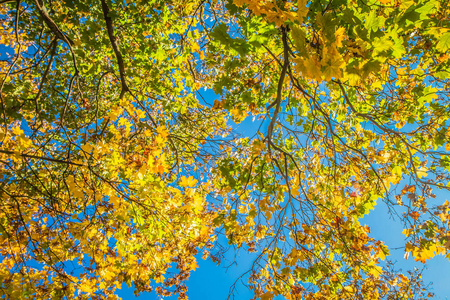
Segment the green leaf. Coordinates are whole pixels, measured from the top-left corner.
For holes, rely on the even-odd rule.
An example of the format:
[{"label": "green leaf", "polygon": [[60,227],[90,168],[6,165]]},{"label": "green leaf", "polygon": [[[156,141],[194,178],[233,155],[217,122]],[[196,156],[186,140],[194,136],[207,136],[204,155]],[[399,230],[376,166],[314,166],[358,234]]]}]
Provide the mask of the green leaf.
[{"label": "green leaf", "polygon": [[292,37],[294,41],[295,46],[300,53],[304,53],[305,51],[305,43],[306,33],[303,28],[302,28],[298,26],[293,26],[292,31]]},{"label": "green leaf", "polygon": [[447,32],[440,37],[439,41],[436,46],[436,49],[442,52],[446,52],[450,47],[450,31],[448,32]]},{"label": "green leaf", "polygon": [[220,24],[216,26],[213,30],[211,34],[211,37],[222,44],[229,44],[231,37],[227,34],[228,29],[227,25],[224,23],[220,23]]},{"label": "green leaf", "polygon": [[367,19],[366,18],[365,27],[369,30],[369,34],[371,31],[375,32],[379,30],[384,24],[384,18],[380,16],[377,16],[377,12],[374,10],[372,10],[369,15]]}]

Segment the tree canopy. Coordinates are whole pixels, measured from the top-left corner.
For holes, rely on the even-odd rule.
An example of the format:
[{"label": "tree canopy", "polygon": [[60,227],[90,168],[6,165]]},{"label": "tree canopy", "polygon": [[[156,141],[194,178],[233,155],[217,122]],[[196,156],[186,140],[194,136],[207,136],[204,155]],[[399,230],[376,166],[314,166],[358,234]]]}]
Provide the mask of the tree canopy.
[{"label": "tree canopy", "polygon": [[[12,299],[117,299],[116,291],[124,284],[133,286],[136,294],[151,292],[187,299],[186,281],[202,257],[220,263],[224,253],[220,238],[241,251],[256,252],[255,260],[244,277],[256,299],[268,300],[280,296],[286,299],[407,299],[432,297],[417,272],[399,273],[383,261],[389,256],[388,246],[370,236],[370,228],[360,222],[377,205],[385,205],[404,227],[404,254],[424,263],[437,254],[450,258],[449,203],[434,193],[450,190],[450,108],[449,93],[450,3],[446,0],[170,0],[0,0],[1,35],[0,86],[0,296]],[[242,121],[260,126],[255,134],[241,135],[235,128]]]}]

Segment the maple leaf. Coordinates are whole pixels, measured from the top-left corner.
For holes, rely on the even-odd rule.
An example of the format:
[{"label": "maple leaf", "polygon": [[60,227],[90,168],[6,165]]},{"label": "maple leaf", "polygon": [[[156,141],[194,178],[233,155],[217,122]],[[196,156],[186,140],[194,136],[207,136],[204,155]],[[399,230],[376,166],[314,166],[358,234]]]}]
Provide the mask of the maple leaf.
[{"label": "maple leaf", "polygon": [[273,295],[271,291],[270,293],[269,291],[261,295],[261,300],[268,300],[273,299]]},{"label": "maple leaf", "polygon": [[157,276],[156,276],[154,280],[155,280],[156,283],[163,283],[165,279],[165,277],[161,274]]},{"label": "maple leaf", "polygon": [[371,267],[369,272],[367,273],[372,275],[376,278],[379,278],[382,273],[382,268],[379,266],[375,266],[375,265]]},{"label": "maple leaf", "polygon": [[192,176],[186,177],[187,176],[182,176],[184,177],[181,177],[179,185],[182,187],[193,187],[197,184],[197,180]]},{"label": "maple leaf", "polygon": [[306,16],[309,10],[309,9],[307,6],[307,0],[298,0],[297,3],[298,10],[297,11],[297,16],[300,22],[301,23]]},{"label": "maple leaf", "polygon": [[343,46],[343,41],[346,37],[346,31],[344,27],[340,27],[335,31],[334,36],[335,34],[335,39],[336,47],[338,47],[338,48]]},{"label": "maple leaf", "polygon": [[144,119],[146,116],[145,112],[143,110],[137,109],[135,112],[136,116],[140,119]]},{"label": "maple leaf", "polygon": [[189,268],[189,269],[195,271],[198,267],[197,261],[195,260],[194,260],[190,263]]},{"label": "maple leaf", "polygon": [[414,220],[416,220],[420,217],[420,213],[419,213],[416,211],[412,212],[407,215],[411,216]]},{"label": "maple leaf", "polygon": [[436,49],[442,52],[446,52],[449,48],[450,50],[450,31],[445,33],[440,37],[439,41],[436,46]]},{"label": "maple leaf", "polygon": [[193,206],[196,211],[200,211],[203,210],[203,198],[199,196],[195,196],[197,197],[194,197],[194,201]]},{"label": "maple leaf", "polygon": [[417,169],[416,173],[418,178],[426,177],[427,175],[428,168],[424,167],[421,167]]},{"label": "maple leaf", "polygon": [[298,186],[293,186],[295,187],[291,187],[291,194],[294,198],[295,197],[299,196],[300,192],[299,189],[300,191],[300,187]]}]

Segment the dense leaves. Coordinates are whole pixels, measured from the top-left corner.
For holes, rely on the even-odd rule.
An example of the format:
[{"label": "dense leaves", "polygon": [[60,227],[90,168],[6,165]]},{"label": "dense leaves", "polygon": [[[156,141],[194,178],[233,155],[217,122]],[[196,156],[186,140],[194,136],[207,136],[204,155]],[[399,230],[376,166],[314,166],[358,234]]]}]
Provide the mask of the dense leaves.
[{"label": "dense leaves", "polygon": [[[186,281],[202,256],[219,263],[224,252],[218,241],[225,239],[241,251],[256,252],[255,260],[245,277],[256,298],[271,299],[280,295],[287,299],[406,299],[432,297],[420,280],[420,272],[398,273],[384,260],[389,254],[388,246],[370,236],[370,228],[360,220],[378,205],[386,205],[404,225],[405,253],[424,263],[438,253],[450,258],[449,203],[435,197],[435,191],[449,191],[450,152],[449,53],[450,43],[449,6],[446,0],[340,0],[320,1],[218,0],[153,1],[0,0],[1,35],[0,88],[1,113],[0,118],[0,242],[1,248],[0,293],[3,298],[41,298],[114,299],[122,284],[133,285],[136,293],[155,291],[162,296],[176,294],[182,299],[187,297]],[[255,129],[255,134],[241,135],[234,129],[239,122]]]}]

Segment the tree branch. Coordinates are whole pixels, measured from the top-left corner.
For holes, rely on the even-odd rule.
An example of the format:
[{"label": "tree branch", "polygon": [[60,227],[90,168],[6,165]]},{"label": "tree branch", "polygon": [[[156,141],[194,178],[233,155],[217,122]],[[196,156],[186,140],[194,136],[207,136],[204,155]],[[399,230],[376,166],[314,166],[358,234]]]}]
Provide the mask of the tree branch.
[{"label": "tree branch", "polygon": [[[32,158],[44,160],[54,162],[72,165],[80,166],[84,166],[83,164],[79,164],[74,162],[57,159],[39,156],[20,153],[19,154],[20,156],[28,158]],[[1,150],[0,148],[0,153],[2,153],[10,155],[15,155],[17,152],[5,150]]]},{"label": "tree branch", "polygon": [[269,106],[269,110],[275,103],[276,105],[275,110],[271,119],[271,121],[268,127],[268,130],[266,138],[268,141],[269,148],[270,147],[273,130],[281,104],[281,96],[284,79],[286,74],[289,63],[289,52],[287,42],[287,27],[282,26],[282,37],[284,52],[284,61],[282,71],[278,82],[277,95],[275,102]]},{"label": "tree branch", "polygon": [[67,36],[63,33],[52,19],[48,14],[46,8],[39,3],[39,0],[34,1],[39,12],[44,21],[51,30],[56,36],[58,38],[62,40],[71,46],[73,45],[73,41]]},{"label": "tree branch", "polygon": [[34,0],[34,2],[41,16],[44,20],[47,25],[54,34],[55,34],[56,38],[60,39],[66,43],[71,53],[74,64],[75,74],[76,77],[78,74],[78,69],[74,51],[73,50],[72,45],[73,47],[73,41],[66,35],[62,32],[56,24],[51,18],[48,14],[46,8],[39,3],[39,0]]},{"label": "tree branch", "polygon": [[126,83],[125,78],[125,71],[123,59],[122,55],[119,50],[116,40],[117,40],[115,36],[114,35],[114,31],[111,17],[109,16],[109,12],[110,12],[109,8],[107,5],[105,0],[101,0],[102,5],[102,9],[107,28],[108,35],[115,54],[116,58],[118,62],[122,89],[120,96],[120,99],[127,92],[129,91],[129,88]]}]

